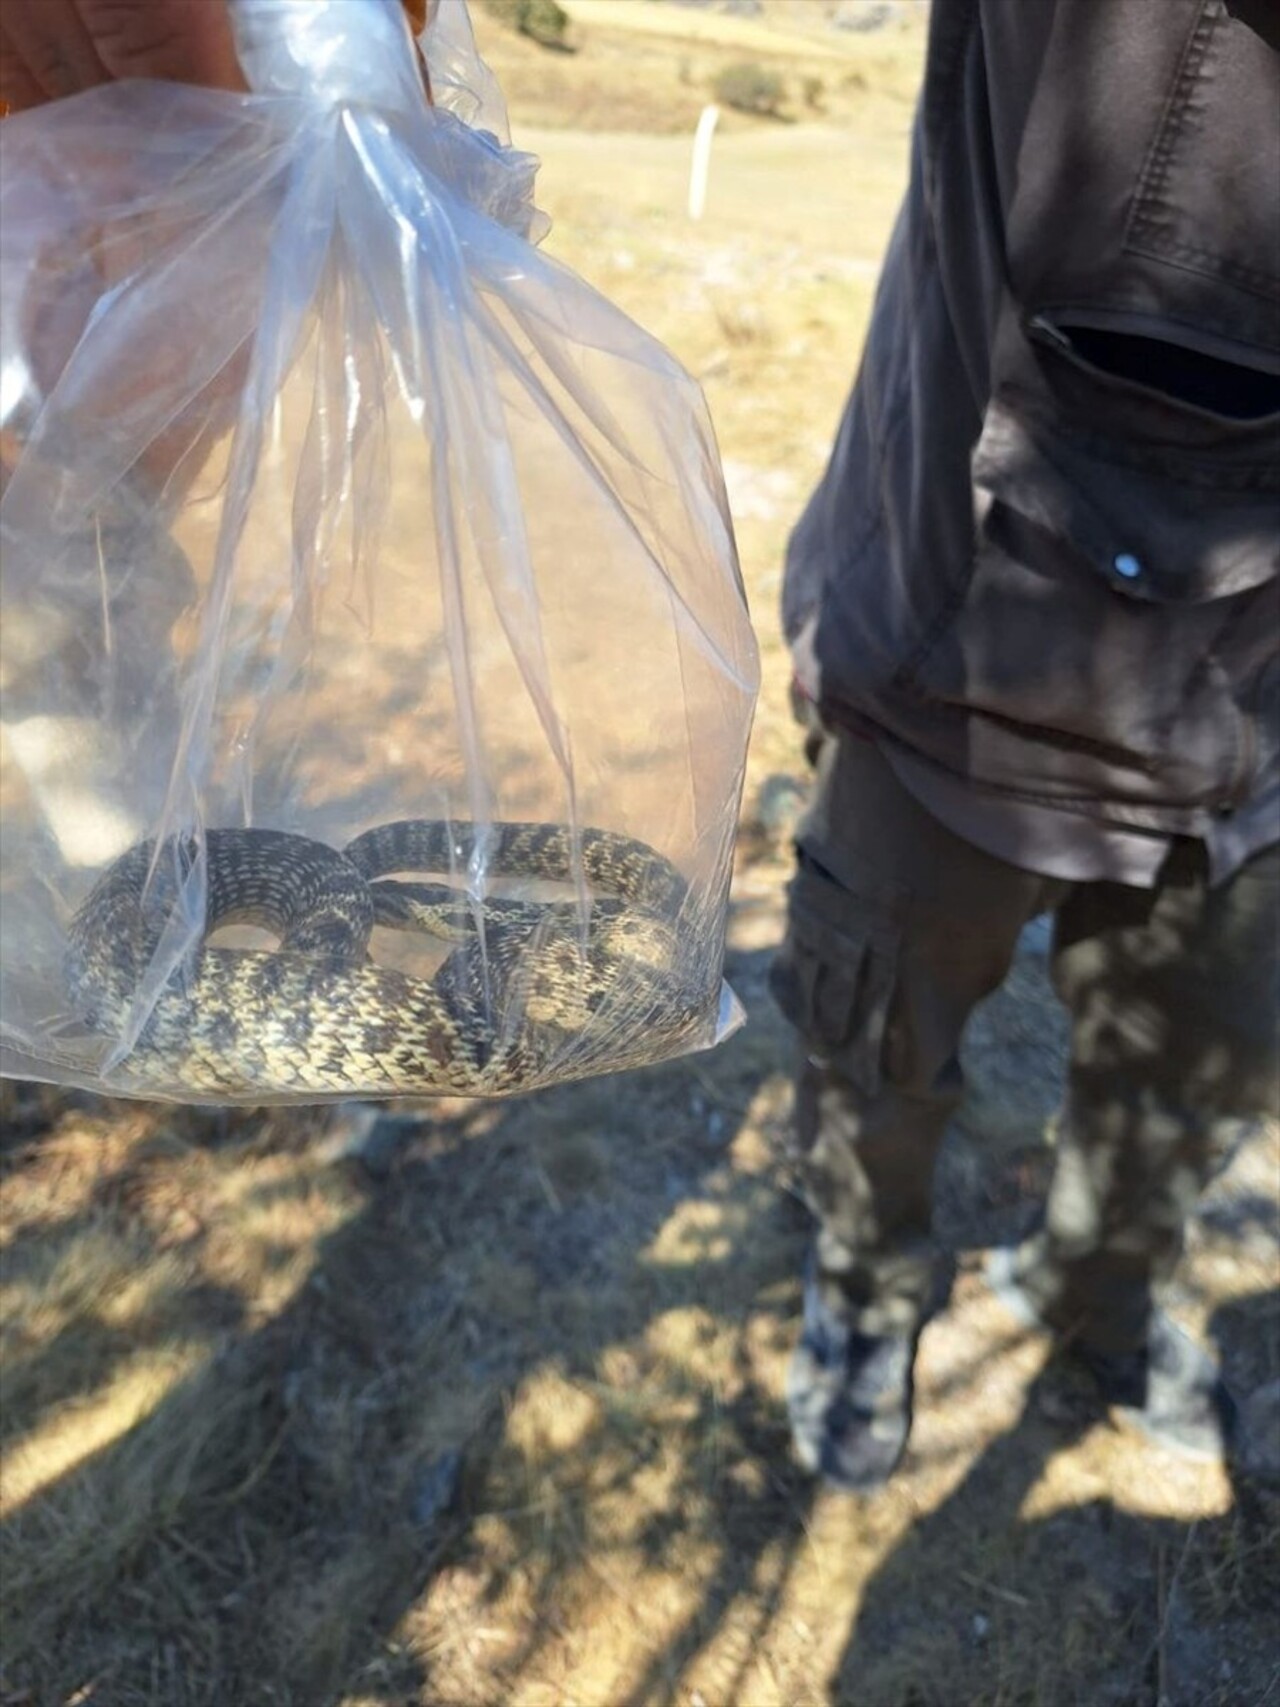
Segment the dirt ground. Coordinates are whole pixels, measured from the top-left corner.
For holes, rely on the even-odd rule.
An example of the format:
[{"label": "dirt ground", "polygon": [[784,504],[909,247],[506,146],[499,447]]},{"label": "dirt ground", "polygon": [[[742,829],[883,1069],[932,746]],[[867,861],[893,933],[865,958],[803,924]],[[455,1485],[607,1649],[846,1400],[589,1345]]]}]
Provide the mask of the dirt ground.
[{"label": "dirt ground", "polygon": [[[958,1257],[950,1301],[922,1338],[914,1437],[901,1475],[874,1499],[818,1491],[790,1462],[782,1397],[808,1229],[788,1153],[790,1042],[766,995],[766,968],[780,933],[788,828],[805,788],[776,613],[783,542],[830,445],[904,173],[922,20],[903,7],[881,31],[826,44],[810,13],[776,53],[792,80],[792,122],[733,121],[717,142],[706,219],[683,216],[690,126],[718,64],[745,51],[696,8],[576,0],[574,54],[547,54],[479,19],[483,43],[512,99],[516,142],[541,154],[551,247],[668,342],[705,385],[720,435],[765,672],[743,815],[726,969],[749,1023],[713,1054],[511,1102],[217,1113],[113,1103],[17,1083],[3,1086],[0,1707],[804,1707],[1252,1707],[1280,1699],[1278,1497],[1263,1460],[1280,1418],[1280,1141],[1274,1126],[1249,1133],[1196,1221],[1174,1306],[1186,1325],[1216,1339],[1260,1442],[1251,1472],[1191,1468],[1111,1424],[982,1286],[983,1253],[1027,1228],[1049,1172],[1064,1046],[1038,926],[968,1042],[969,1094],[939,1168],[938,1228]],[[748,45],[763,56],[789,16],[773,1]],[[797,77],[821,67],[824,112],[802,105]]]}]

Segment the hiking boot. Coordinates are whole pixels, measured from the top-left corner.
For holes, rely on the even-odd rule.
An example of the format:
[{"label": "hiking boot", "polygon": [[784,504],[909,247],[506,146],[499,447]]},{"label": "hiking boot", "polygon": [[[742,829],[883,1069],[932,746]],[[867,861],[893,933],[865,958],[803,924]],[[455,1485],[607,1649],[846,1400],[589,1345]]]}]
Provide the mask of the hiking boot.
[{"label": "hiking boot", "polygon": [[844,1491],[863,1492],[877,1488],[889,1478],[903,1456],[911,1424],[914,1336],[867,1336],[850,1327],[823,1299],[812,1276],[805,1284],[803,1332],[791,1362],[787,1380],[787,1403],[796,1455],[805,1469]]},{"label": "hiking boot", "polygon": [[[1216,1360],[1187,1336],[1163,1312],[1153,1308],[1145,1345],[1128,1351],[1104,1351],[1079,1334],[1067,1340],[1063,1352],[1090,1374],[1103,1400],[1121,1420],[1137,1428],[1155,1444],[1190,1459],[1217,1463],[1227,1457],[1236,1429],[1237,1406],[1223,1380]],[[986,1283],[1007,1309],[1025,1324],[1054,1330],[1018,1271],[1019,1248],[1001,1247],[991,1253],[986,1264]]]}]

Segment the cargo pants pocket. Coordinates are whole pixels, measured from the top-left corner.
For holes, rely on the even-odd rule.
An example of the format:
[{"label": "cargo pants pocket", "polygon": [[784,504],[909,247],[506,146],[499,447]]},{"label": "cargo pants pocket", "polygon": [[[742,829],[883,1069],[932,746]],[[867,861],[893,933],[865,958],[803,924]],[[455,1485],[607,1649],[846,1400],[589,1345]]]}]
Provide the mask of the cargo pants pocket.
[{"label": "cargo pants pocket", "polygon": [[843,1074],[864,1096],[876,1096],[883,1085],[886,1038],[897,976],[900,930],[892,902],[881,896],[863,897],[844,888],[819,864],[801,850],[797,872],[790,887],[787,932],[770,972],[770,990],[785,1018],[796,1028],[813,1058]]}]

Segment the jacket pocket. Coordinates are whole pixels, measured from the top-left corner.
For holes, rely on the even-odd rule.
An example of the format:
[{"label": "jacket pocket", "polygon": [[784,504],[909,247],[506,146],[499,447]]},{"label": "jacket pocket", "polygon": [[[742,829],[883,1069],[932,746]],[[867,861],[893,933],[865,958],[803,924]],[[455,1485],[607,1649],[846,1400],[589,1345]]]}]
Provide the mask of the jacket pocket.
[{"label": "jacket pocket", "polygon": [[[1234,391],[1226,356],[1187,345],[1169,324],[1092,327],[1101,336],[1081,337],[1067,311],[1042,311],[1024,318],[1008,303],[998,338],[993,392],[972,462],[977,539],[969,569],[904,673],[908,686],[931,698],[963,706],[997,731],[986,767],[981,730],[973,741],[974,775],[1051,797],[1096,794],[1144,805],[1228,807],[1248,784],[1253,732],[1239,706],[1250,698],[1250,683],[1234,680],[1222,658],[1239,655],[1230,635],[1273,595],[1280,570],[1280,415],[1267,411],[1269,376],[1244,362]],[[999,731],[1022,736],[1016,776]],[[1112,367],[1088,358],[1085,349],[1114,358]]]},{"label": "jacket pocket", "polygon": [[771,968],[770,985],[776,1003],[813,1053],[836,1067],[867,1095],[875,1095],[881,1087],[887,1024],[897,976],[899,928],[890,910],[880,900],[866,900],[848,892],[803,853],[789,892],[788,932]]}]

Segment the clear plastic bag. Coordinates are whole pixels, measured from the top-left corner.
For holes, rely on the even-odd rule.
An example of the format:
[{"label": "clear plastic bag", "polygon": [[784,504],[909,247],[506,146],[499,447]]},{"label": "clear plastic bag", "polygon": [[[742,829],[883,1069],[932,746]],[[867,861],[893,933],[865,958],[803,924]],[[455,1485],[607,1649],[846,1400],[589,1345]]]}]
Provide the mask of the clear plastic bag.
[{"label": "clear plastic bag", "polygon": [[236,0],[234,16],[249,96],[138,82],[103,87],[0,124],[0,695],[0,1070],[130,1095],[219,1102],[509,1092],[657,1060],[713,1043],[735,1019],[721,973],[733,840],[758,669],[712,432],[698,389],[666,351],[579,279],[534,248],[533,160],[501,144],[502,104],[473,50],[463,0],[442,0],[424,42],[440,105],[429,107],[399,0]]}]

